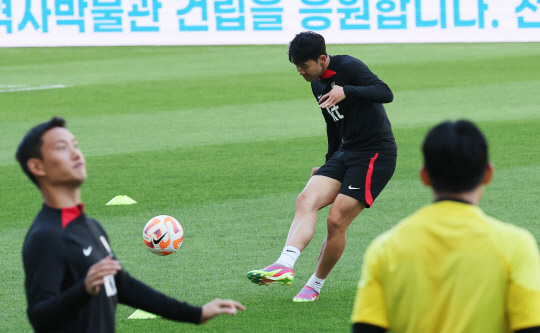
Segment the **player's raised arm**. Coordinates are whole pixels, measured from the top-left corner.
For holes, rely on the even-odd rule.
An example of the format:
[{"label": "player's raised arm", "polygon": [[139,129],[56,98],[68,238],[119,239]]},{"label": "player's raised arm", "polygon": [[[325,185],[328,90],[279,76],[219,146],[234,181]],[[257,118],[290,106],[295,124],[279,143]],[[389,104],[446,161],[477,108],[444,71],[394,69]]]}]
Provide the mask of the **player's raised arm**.
[{"label": "player's raised arm", "polygon": [[388,85],[378,78],[378,76],[371,72],[367,66],[359,60],[354,61],[350,61],[344,64],[344,66],[353,84],[343,86],[344,95],[348,98],[357,99],[361,99],[376,103],[389,103],[393,101],[393,94]]},{"label": "player's raised arm", "polygon": [[342,87],[338,85],[334,85],[334,86],[330,92],[324,95],[319,99],[320,107],[323,108],[330,108],[332,107],[346,98],[343,87]]}]

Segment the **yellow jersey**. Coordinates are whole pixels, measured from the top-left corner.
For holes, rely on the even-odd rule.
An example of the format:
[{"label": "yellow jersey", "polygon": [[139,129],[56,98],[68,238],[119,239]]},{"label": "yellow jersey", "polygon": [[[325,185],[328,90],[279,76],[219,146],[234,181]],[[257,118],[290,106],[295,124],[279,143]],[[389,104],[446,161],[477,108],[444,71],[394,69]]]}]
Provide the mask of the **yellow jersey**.
[{"label": "yellow jersey", "polygon": [[488,216],[477,206],[455,201],[444,200],[424,207],[373,241],[366,251],[352,317],[352,323],[366,323],[388,329],[395,333],[490,333],[507,332],[530,327],[540,326],[540,256],[537,244],[531,233],[513,225],[501,222]]}]

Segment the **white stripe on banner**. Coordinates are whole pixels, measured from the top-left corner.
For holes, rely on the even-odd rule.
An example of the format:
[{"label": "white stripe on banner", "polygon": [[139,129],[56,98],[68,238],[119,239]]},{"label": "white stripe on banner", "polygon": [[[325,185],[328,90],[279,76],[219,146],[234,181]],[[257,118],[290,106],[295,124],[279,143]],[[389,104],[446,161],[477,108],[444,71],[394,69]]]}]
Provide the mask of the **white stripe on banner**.
[{"label": "white stripe on banner", "polygon": [[300,31],[311,30],[321,33],[329,44],[373,43],[480,42],[540,42],[540,0],[64,0],[0,0],[0,47],[143,45],[171,45],[286,44]]}]

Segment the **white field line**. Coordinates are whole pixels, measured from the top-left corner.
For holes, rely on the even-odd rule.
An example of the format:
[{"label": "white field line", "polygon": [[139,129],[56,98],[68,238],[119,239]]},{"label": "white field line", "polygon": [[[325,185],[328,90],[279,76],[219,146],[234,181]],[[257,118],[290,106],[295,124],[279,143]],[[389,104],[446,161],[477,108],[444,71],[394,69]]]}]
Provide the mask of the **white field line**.
[{"label": "white field line", "polygon": [[65,88],[69,86],[63,85],[46,85],[35,87],[31,87],[24,85],[0,85],[0,93],[11,92],[27,91],[52,89]]}]

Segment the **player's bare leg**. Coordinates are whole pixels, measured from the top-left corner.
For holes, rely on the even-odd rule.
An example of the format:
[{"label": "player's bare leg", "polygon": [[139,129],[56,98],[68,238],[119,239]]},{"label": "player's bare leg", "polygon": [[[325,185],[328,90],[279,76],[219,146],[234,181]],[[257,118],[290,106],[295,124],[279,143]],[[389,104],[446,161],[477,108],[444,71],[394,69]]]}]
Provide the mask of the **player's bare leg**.
[{"label": "player's bare leg", "polygon": [[291,225],[285,246],[281,255],[275,263],[260,270],[255,270],[248,272],[247,276],[249,280],[260,285],[267,285],[271,283],[280,283],[283,285],[290,285],[294,279],[294,274],[292,269],[300,253],[310,242],[314,234],[318,210],[331,204],[339,193],[341,186],[341,182],[325,176],[312,176],[306,186],[297,199],[296,204],[295,216]]},{"label": "player's bare leg", "polygon": [[321,279],[325,279],[333,268],[341,256],[344,250],[346,242],[346,231],[351,223],[366,206],[366,204],[346,195],[339,194],[336,199],[330,210],[327,222],[328,234],[323,243],[316,272],[316,276]]},{"label": "player's bare leg", "polygon": [[344,250],[346,242],[346,231],[356,216],[366,207],[365,203],[359,201],[351,197],[342,194],[338,194],[330,210],[327,225],[328,232],[327,236],[323,242],[316,271],[297,296],[292,300],[296,302],[307,302],[317,300],[324,281],[340,258]]},{"label": "player's bare leg", "polygon": [[298,197],[296,203],[295,216],[292,222],[286,242],[286,246],[293,246],[297,248],[301,251],[308,245],[314,235],[317,218],[317,212],[321,209],[333,203],[339,193],[342,183],[334,179],[324,176],[317,175],[312,177],[304,189]]}]

